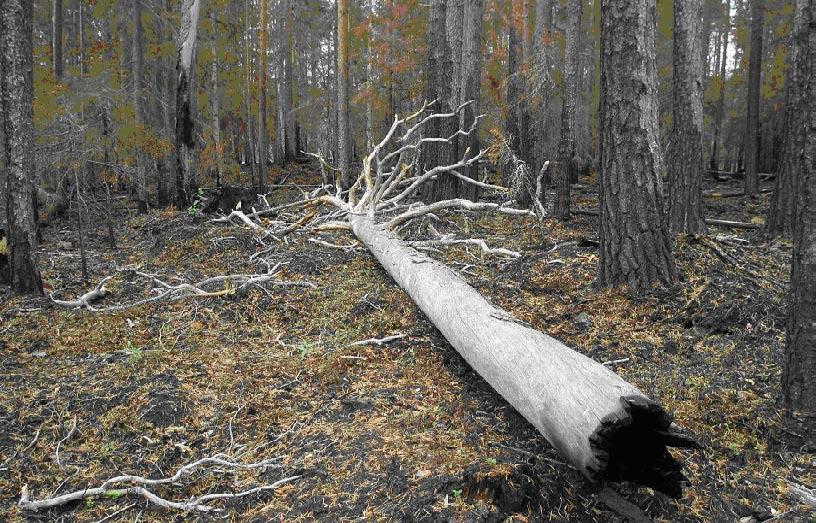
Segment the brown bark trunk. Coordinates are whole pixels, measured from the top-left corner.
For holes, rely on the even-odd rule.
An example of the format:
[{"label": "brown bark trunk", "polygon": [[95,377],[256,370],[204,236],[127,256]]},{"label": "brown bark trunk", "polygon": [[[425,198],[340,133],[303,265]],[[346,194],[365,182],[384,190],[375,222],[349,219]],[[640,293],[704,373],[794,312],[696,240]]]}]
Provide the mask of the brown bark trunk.
[{"label": "brown bark trunk", "polygon": [[700,22],[702,7],[702,0],[685,0],[674,5],[674,19],[672,105],[673,113],[671,139],[668,155],[669,186],[668,215],[670,231],[691,234],[703,234],[707,231],[703,216],[701,186],[704,166],[702,137],[703,129],[702,56],[700,50]]},{"label": "brown bark trunk", "polygon": [[[134,28],[132,48],[133,52],[133,62],[132,101],[134,105],[135,127],[138,131],[138,136],[144,136],[143,129],[145,122],[142,95],[143,69],[143,30],[141,22],[141,0],[132,0],[132,20]],[[141,143],[136,145],[136,172],[134,182],[136,186],[137,203],[139,212],[145,214],[148,210],[148,192],[145,155]]]},{"label": "brown bark trunk", "polygon": [[284,69],[283,101],[284,105],[283,113],[284,117],[283,127],[285,132],[284,137],[285,157],[287,161],[294,161],[297,156],[297,126],[294,107],[295,78],[294,69],[295,56],[294,39],[294,16],[292,0],[284,0],[284,26],[283,37],[284,41],[283,50],[285,54]]},{"label": "brown bark trunk", "polygon": [[601,165],[599,238],[600,246],[598,283],[606,287],[626,283],[635,294],[647,291],[655,284],[674,284],[677,274],[663,208],[662,161],[659,143],[657,85],[655,58],[655,0],[605,0],[603,4],[601,47]]},{"label": "brown bark trunk", "polygon": [[797,0],[797,10],[803,18],[799,40],[801,47],[800,52],[807,54],[807,80],[803,106],[804,126],[797,128],[802,135],[802,168],[798,185],[799,191],[792,264],[787,343],[782,376],[783,404],[788,408],[809,417],[811,427],[816,427],[816,78],[813,73],[816,68],[816,3],[812,0]]},{"label": "brown bark trunk", "polygon": [[4,190],[6,199],[7,241],[12,288],[19,293],[39,295],[43,293],[41,278],[35,266],[36,232],[34,215],[33,150],[34,140],[33,117],[33,56],[32,37],[33,25],[32,2],[24,0],[5,0],[0,11],[0,58],[2,74],[0,81],[0,118],[3,123],[5,171]]},{"label": "brown bark trunk", "polygon": [[349,11],[348,0],[337,0],[337,37],[338,41],[337,50],[337,68],[338,72],[337,85],[337,102],[338,124],[337,130],[338,142],[338,164],[342,179],[342,185],[348,188],[351,177],[351,131],[349,117],[349,101],[350,91],[349,64]]},{"label": "brown bark trunk", "polygon": [[[462,125],[464,129],[469,129],[480,113],[482,29],[483,17],[483,0],[465,0],[463,22],[462,70],[461,93],[461,102],[470,101],[474,102],[463,109]],[[467,157],[472,158],[480,152],[480,143],[478,130],[474,130],[458,147],[460,154],[469,149]],[[475,201],[478,197],[478,189],[475,185],[460,181],[457,196]],[[465,174],[473,179],[479,179],[479,164],[469,166]]]},{"label": "brown bark trunk", "polygon": [[258,191],[262,193],[266,192],[266,180],[268,157],[267,112],[267,81],[268,71],[267,63],[268,41],[268,5],[267,0],[260,0],[259,45],[258,51],[259,61],[258,124],[258,134],[257,138],[258,150]]},{"label": "brown bark trunk", "polygon": [[731,0],[726,0],[724,15],[724,23],[722,39],[718,81],[720,90],[715,115],[715,122],[713,130],[714,134],[710,160],[710,170],[719,170],[719,152],[723,126],[726,80],[726,73],[728,45],[730,32],[730,12]]},{"label": "brown bark trunk", "polygon": [[764,0],[751,0],[751,47],[749,59],[749,73],[748,77],[746,123],[744,152],[745,156],[745,171],[744,184],[746,195],[754,195],[758,193],[759,189],[758,164],[759,160],[759,126],[760,92],[762,59],[764,8]]}]

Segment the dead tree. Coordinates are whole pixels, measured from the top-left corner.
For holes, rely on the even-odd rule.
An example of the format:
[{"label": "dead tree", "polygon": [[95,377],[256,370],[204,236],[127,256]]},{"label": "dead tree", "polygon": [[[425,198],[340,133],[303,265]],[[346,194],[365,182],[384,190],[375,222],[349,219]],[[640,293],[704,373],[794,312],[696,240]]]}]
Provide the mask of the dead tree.
[{"label": "dead tree", "polygon": [[191,194],[194,190],[193,151],[195,146],[192,110],[194,91],[193,84],[193,69],[200,4],[200,0],[183,0],[182,5],[182,15],[177,66],[175,143],[176,153],[176,204],[179,209],[186,209],[190,202]]},{"label": "dead tree", "polygon": [[[487,300],[451,269],[413,248],[397,235],[397,230],[413,220],[449,209],[468,211],[489,211],[529,216],[533,213],[496,203],[478,202],[457,198],[430,203],[408,203],[424,184],[443,173],[452,173],[464,183],[487,186],[460,173],[481,159],[483,152],[464,151],[453,163],[424,170],[418,160],[426,126],[435,119],[458,118],[465,107],[461,106],[451,113],[426,115],[424,110],[405,118],[396,118],[384,139],[363,159],[362,172],[350,189],[308,199],[300,205],[328,204],[337,210],[313,221],[315,230],[330,227],[350,229],[453,346],[484,379],[542,433],[547,440],[590,480],[631,480],[679,497],[684,480],[679,463],[671,457],[666,446],[691,446],[694,442],[672,429],[671,416],[639,390],[605,367],[541,332],[531,328]],[[453,139],[476,133],[476,125],[459,129]],[[261,227],[246,215],[241,216],[254,228]],[[504,250],[510,256],[519,254]]]},{"label": "dead tree", "polygon": [[764,0],[750,0],[751,8],[751,19],[749,67],[747,92],[746,125],[744,137],[745,170],[744,185],[746,195],[753,196],[759,192],[759,183],[758,170],[760,141],[759,136],[760,129],[759,125],[760,93],[762,58],[764,10]]}]

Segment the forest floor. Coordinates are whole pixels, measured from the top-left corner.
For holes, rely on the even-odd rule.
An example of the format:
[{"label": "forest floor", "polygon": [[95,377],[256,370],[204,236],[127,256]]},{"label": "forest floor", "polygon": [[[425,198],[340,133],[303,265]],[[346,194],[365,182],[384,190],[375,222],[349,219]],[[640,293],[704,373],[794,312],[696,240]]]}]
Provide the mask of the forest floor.
[{"label": "forest floor", "polygon": [[[26,515],[15,506],[25,484],[33,500],[96,485],[120,472],[160,478],[199,458],[223,453],[245,462],[277,457],[279,465],[263,471],[224,471],[194,475],[176,485],[157,487],[155,493],[178,501],[209,492],[234,492],[295,475],[299,478],[277,489],[218,504],[229,521],[287,520],[623,521],[597,497],[598,489],[569,467],[537,432],[473,372],[362,247],[345,251],[314,244],[297,234],[263,248],[248,229],[210,222],[213,216],[161,210],[142,216],[122,208],[117,250],[107,249],[103,227],[91,230],[88,246],[90,281],[82,282],[75,230],[66,221],[47,228],[40,263],[46,283],[63,299],[78,297],[110,274],[109,294],[98,307],[144,298],[146,281],[116,269],[137,268],[173,283],[226,274],[265,272],[267,265],[282,263],[278,279],[311,281],[313,287],[258,286],[217,297],[153,303],[110,314],[68,309],[43,300],[0,295],[0,520],[93,521],[112,515],[107,521],[157,521],[177,517],[138,498],[111,496]],[[813,433],[782,416],[778,403],[791,243],[759,240],[756,231],[711,230],[709,238],[679,237],[675,251],[682,278],[676,288],[635,299],[620,290],[596,290],[597,217],[576,215],[569,224],[486,214],[444,214],[435,227],[522,252],[520,259],[504,259],[457,247],[436,254],[485,295],[523,320],[610,367],[676,415],[676,422],[703,443],[704,451],[676,451],[691,483],[679,501],[625,483],[614,488],[658,521],[812,521],[816,517],[787,493],[786,481],[816,486]],[[761,221],[769,202],[767,193],[758,199],[706,197],[706,214],[732,220]],[[583,179],[573,198],[577,207],[598,207],[591,179]],[[289,182],[318,183],[309,168],[298,167]],[[398,334],[404,336],[382,346],[349,344]],[[295,187],[274,192],[275,202],[301,197]],[[348,245],[353,239],[349,233],[325,234],[325,241]],[[738,182],[718,184],[708,180],[706,189],[734,189]]]}]

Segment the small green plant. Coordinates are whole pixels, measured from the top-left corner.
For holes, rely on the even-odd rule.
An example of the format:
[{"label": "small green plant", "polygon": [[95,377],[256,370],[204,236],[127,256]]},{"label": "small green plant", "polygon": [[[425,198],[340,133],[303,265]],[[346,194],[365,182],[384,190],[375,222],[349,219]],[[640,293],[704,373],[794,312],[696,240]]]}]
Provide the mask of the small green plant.
[{"label": "small green plant", "polygon": [[452,489],[451,494],[454,497],[452,498],[458,499],[462,497],[462,494],[463,490],[461,489]]},{"label": "small green plant", "polygon": [[494,458],[490,457],[485,459],[486,464],[492,467],[493,465],[494,467],[497,463],[497,460]]},{"label": "small green plant", "polygon": [[125,344],[124,351],[128,356],[128,362],[134,365],[138,363],[142,360],[144,356],[144,352],[141,347],[136,346],[128,339]]},{"label": "small green plant", "polygon": [[106,498],[113,500],[115,500],[123,496],[124,495],[124,491],[120,489],[114,489],[110,490],[106,490],[104,494]]},{"label": "small green plant", "polygon": [[307,357],[309,352],[311,349],[311,345],[309,342],[303,341],[298,345],[297,349],[301,360],[303,360]]},{"label": "small green plant", "polygon": [[204,192],[203,188],[198,188],[196,195],[196,197],[186,211],[188,215],[192,217],[196,216],[200,212],[201,208],[201,204],[204,196]]},{"label": "small green plant", "polygon": [[90,509],[94,508],[96,504],[95,499],[90,497],[84,499],[85,508]]}]

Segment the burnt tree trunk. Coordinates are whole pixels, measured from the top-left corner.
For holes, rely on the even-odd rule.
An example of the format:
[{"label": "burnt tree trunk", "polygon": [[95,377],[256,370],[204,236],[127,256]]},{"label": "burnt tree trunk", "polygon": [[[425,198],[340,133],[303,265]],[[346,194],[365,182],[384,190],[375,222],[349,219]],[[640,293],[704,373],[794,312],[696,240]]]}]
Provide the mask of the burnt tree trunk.
[{"label": "burnt tree trunk", "polygon": [[719,170],[719,151],[724,117],[725,99],[727,55],[730,30],[730,0],[726,0],[724,15],[724,21],[719,68],[719,94],[715,114],[715,122],[713,128],[714,133],[710,160],[710,170]]},{"label": "burnt tree trunk", "polygon": [[176,87],[176,111],[175,134],[176,162],[176,206],[181,210],[186,209],[190,204],[193,190],[193,150],[195,146],[194,131],[194,122],[192,114],[194,90],[193,85],[193,69],[200,4],[200,0],[184,0],[182,4],[182,15],[178,59],[176,67],[177,78]]},{"label": "burnt tree trunk", "polygon": [[801,36],[796,39],[802,44],[799,52],[807,55],[807,81],[802,110],[804,114],[803,125],[797,129],[802,135],[802,168],[798,184],[798,202],[793,251],[787,340],[782,379],[783,404],[788,408],[808,416],[813,427],[816,420],[816,79],[814,75],[816,56],[816,3],[812,0],[797,0],[797,15],[802,15]]},{"label": "burnt tree trunk", "polygon": [[[480,113],[481,61],[483,11],[483,0],[465,0],[463,15],[462,76],[461,85],[461,102],[472,101],[463,111],[463,127],[468,130]],[[474,130],[470,135],[461,141],[458,149],[461,154],[469,148],[467,158],[472,158],[480,152],[480,143],[478,132]],[[458,196],[467,199],[474,200],[478,199],[478,187],[461,181],[458,187]],[[478,163],[469,166],[464,174],[474,179],[478,179],[479,171]],[[448,197],[457,195],[444,195]]]},{"label": "burnt tree trunk", "polygon": [[572,179],[572,174],[571,170],[575,147],[575,119],[576,107],[579,95],[579,33],[581,29],[582,0],[569,0],[567,7],[567,27],[564,72],[565,79],[562,108],[560,136],[558,147],[558,158],[555,166],[556,196],[554,207],[554,213],[557,218],[565,220],[569,217],[570,199],[570,186]]},{"label": "burnt tree trunk", "polygon": [[297,147],[296,130],[297,126],[294,105],[295,78],[294,69],[295,56],[294,39],[294,16],[292,0],[284,0],[285,11],[283,15],[284,25],[283,36],[283,50],[285,54],[284,67],[283,101],[284,107],[283,113],[284,117],[284,148],[286,161],[294,161],[298,155]]},{"label": "burnt tree trunk", "polygon": [[[132,0],[131,13],[134,30],[132,46],[133,57],[132,64],[133,70],[132,75],[133,79],[132,86],[132,100],[134,107],[135,127],[139,136],[143,136],[143,127],[145,123],[142,95],[143,71],[143,30],[141,20],[141,0]],[[135,144],[136,170],[134,179],[138,209],[139,213],[146,213],[148,209],[148,191],[146,169],[146,159],[141,142]]]},{"label": "burnt tree trunk", "polygon": [[671,141],[668,154],[669,192],[668,209],[669,231],[693,234],[703,234],[707,230],[703,217],[701,186],[704,167],[702,138],[703,128],[702,56],[700,49],[700,25],[702,5],[701,0],[686,0],[674,4],[673,76],[672,89],[673,100],[672,105],[673,111]]},{"label": "burnt tree trunk", "polygon": [[759,123],[760,93],[762,58],[764,7],[764,0],[751,0],[751,34],[750,38],[751,46],[749,60],[749,68],[747,92],[746,126],[744,140],[745,169],[744,186],[746,195],[756,195],[759,191],[759,178],[758,174],[759,152],[759,134],[760,130]]},{"label": "burnt tree trunk", "polygon": [[646,291],[655,284],[672,284],[678,279],[663,208],[663,192],[661,179],[662,161],[658,136],[658,109],[655,55],[655,0],[604,0],[602,8],[601,66],[601,164],[599,241],[600,245],[598,282],[604,287],[626,283],[635,294]]},{"label": "burnt tree trunk", "polygon": [[64,67],[63,48],[63,27],[64,19],[63,4],[62,0],[52,0],[52,31],[51,35],[52,39],[51,45],[52,55],[52,68],[56,79],[61,81],[63,74]]},{"label": "burnt tree trunk", "polygon": [[351,177],[351,133],[349,113],[350,80],[349,73],[349,9],[348,0],[337,0],[337,87],[337,113],[338,123],[337,127],[338,149],[338,164],[341,174],[343,187],[348,187]]},{"label": "burnt tree trunk", "polygon": [[257,138],[258,158],[258,184],[257,188],[260,193],[266,192],[266,179],[268,158],[267,111],[267,82],[268,72],[267,67],[268,37],[268,7],[267,0],[261,0],[260,7],[258,60],[258,83],[259,87],[258,98],[258,134]]},{"label": "burnt tree trunk", "polygon": [[4,0],[0,12],[0,69],[2,73],[0,80],[0,118],[3,124],[5,172],[4,195],[6,199],[7,239],[11,284],[15,292],[38,295],[43,293],[42,282],[34,262],[34,253],[36,246],[33,170],[34,162],[33,148],[34,142],[33,113],[33,31],[32,2],[25,0]]}]

